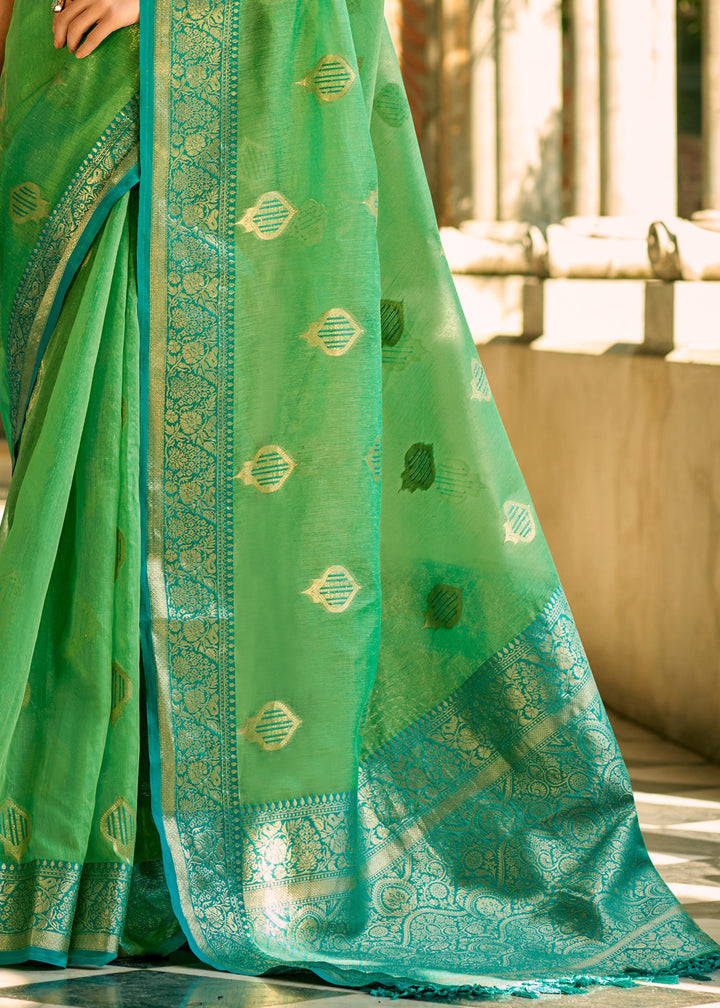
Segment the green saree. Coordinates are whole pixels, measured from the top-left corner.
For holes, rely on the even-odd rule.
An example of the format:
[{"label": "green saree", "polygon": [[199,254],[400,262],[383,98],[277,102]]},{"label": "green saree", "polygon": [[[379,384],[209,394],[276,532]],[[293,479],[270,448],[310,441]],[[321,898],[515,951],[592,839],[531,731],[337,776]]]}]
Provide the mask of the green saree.
[{"label": "green saree", "polygon": [[444,261],[405,97],[378,0],[143,0],[140,33],[118,32],[83,62],[53,48],[46,4],[16,0],[2,83],[0,190],[4,208],[1,256],[2,411],[16,463],[0,548],[0,842],[0,962],[105,963],[119,952],[167,951],[185,940],[210,964],[248,974],[301,966],[341,984],[373,984],[407,993],[559,990],[720,966],[720,948],[688,918],[652,867],[639,832],[629,782],[522,478],[504,433]]}]

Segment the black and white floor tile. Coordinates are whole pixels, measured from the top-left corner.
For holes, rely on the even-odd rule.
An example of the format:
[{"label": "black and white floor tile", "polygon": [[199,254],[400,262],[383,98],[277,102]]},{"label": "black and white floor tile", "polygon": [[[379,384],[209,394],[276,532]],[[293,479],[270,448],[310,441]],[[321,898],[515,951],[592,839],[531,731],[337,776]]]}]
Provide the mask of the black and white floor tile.
[{"label": "black and white floor tile", "polygon": [[[284,980],[242,977],[215,971],[200,964],[190,953],[180,951],[169,960],[135,961],[94,970],[13,967],[0,970],[0,1008],[218,1008],[277,1008],[317,1001],[320,1008],[427,1008],[427,1002],[389,1002],[358,992],[328,986],[306,974]],[[630,771],[643,830],[653,861],[673,891],[702,927],[720,941],[720,767],[639,727],[614,716],[613,724]],[[644,984],[628,989],[598,988],[581,995],[545,995],[537,1000],[545,1008],[688,1008],[695,1006],[720,1008],[720,971],[709,981],[682,982],[676,985]]]}]

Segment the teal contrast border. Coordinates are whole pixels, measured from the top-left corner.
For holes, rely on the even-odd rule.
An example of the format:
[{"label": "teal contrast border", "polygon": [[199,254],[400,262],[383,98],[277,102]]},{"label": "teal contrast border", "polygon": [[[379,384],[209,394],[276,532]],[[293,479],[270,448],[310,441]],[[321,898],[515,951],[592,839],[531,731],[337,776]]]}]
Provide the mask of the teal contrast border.
[{"label": "teal contrast border", "polygon": [[69,258],[59,284],[40,342],[27,397],[18,414],[18,426],[12,446],[13,459],[16,459],[29,402],[45,352],[62,309],[63,302],[78,269],[100,231],[115,203],[139,181],[139,167],[136,163],[106,195],[98,205],[78,241]]},{"label": "teal contrast border", "polygon": [[[273,964],[254,944],[244,904],[238,859],[242,832],[239,810],[231,797],[237,791],[237,763],[233,725],[234,689],[232,666],[234,651],[232,611],[233,575],[233,529],[232,520],[233,396],[226,379],[218,383],[224,397],[218,413],[218,432],[213,479],[218,487],[215,556],[225,559],[213,575],[219,636],[217,679],[224,696],[226,729],[221,740],[224,799],[214,799],[212,829],[222,829],[226,842],[226,858],[209,882],[195,878],[196,867],[184,847],[189,823],[175,792],[178,785],[171,754],[166,752],[182,710],[169,697],[178,645],[165,640],[168,613],[176,612],[177,571],[167,569],[163,547],[169,517],[183,522],[184,513],[174,513],[162,486],[168,477],[168,439],[154,424],[163,425],[168,377],[173,367],[169,346],[196,335],[195,330],[184,331],[171,320],[161,277],[157,295],[153,288],[157,254],[167,270],[178,254],[173,241],[176,218],[158,219],[154,216],[170,194],[178,162],[162,125],[165,114],[171,131],[175,101],[183,90],[184,56],[174,48],[175,24],[187,27],[182,0],[141,0],[140,31],[141,107],[140,148],[140,206],[138,228],[139,317],[141,334],[141,488],[143,544],[140,631],[148,704],[148,733],[152,812],[161,840],[166,879],[175,914],[194,953],[210,965],[255,976]],[[240,5],[214,0],[223,21],[222,40],[200,27],[219,56],[217,82],[204,113],[207,134],[218,138],[218,151],[235,150],[238,114],[236,53]],[[188,192],[185,201],[204,203],[208,212],[217,214],[218,247],[234,249],[235,224],[234,171],[221,153],[211,170],[215,180],[209,192]],[[223,293],[217,315],[209,314],[221,375],[231,375],[234,349],[234,261],[218,255],[211,268]],[[228,904],[237,925],[221,933],[209,927],[200,910]],[[165,777],[172,779],[172,797],[165,794]],[[184,250],[178,262],[185,267],[188,253]],[[207,611],[201,608],[196,618],[207,619]]]},{"label": "teal contrast border", "polygon": [[[140,142],[139,205],[137,237],[138,316],[140,336],[140,427],[139,494],[141,518],[140,648],[146,689],[146,709],[152,816],[160,839],[164,872],[174,914],[182,930],[182,936],[197,957],[211,966],[216,966],[197,944],[183,910],[174,864],[163,823],[161,783],[161,754],[158,716],[158,696],[148,569],[148,474],[150,367],[150,255],[152,212],[155,84],[155,0],[140,0]],[[176,948],[183,943],[174,939]],[[162,952],[174,951],[169,947]]]},{"label": "teal contrast border", "polygon": [[43,355],[59,316],[65,296],[75,273],[107,217],[111,207],[138,180],[138,100],[136,94],[118,113],[83,160],[59,199],[41,231],[16,290],[10,310],[7,333],[7,364],[9,383],[9,396],[7,425],[15,457],[26,414]]}]

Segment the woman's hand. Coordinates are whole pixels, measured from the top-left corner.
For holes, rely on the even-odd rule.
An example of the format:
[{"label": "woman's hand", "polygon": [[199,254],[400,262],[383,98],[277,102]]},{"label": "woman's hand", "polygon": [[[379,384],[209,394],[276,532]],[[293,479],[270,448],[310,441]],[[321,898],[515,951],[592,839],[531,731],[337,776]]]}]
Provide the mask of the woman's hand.
[{"label": "woman's hand", "polygon": [[13,0],[0,0],[0,70],[2,70],[4,60],[5,44],[13,9]]},{"label": "woman's hand", "polygon": [[101,42],[113,32],[123,27],[138,23],[139,19],[139,0],[67,0],[64,9],[55,15],[53,21],[54,44],[57,49],[67,45],[69,51],[79,58],[83,58],[95,50]]}]

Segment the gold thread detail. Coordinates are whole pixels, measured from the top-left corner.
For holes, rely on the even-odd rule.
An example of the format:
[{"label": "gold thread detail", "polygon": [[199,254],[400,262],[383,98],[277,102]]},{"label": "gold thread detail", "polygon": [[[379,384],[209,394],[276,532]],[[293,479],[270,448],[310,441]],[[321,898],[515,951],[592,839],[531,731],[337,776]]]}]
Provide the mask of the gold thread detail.
[{"label": "gold thread detail", "polygon": [[504,524],[505,536],[505,542],[516,543],[530,543],[536,536],[536,525],[530,507],[514,501],[507,501],[504,505],[506,520]]},{"label": "gold thread detail", "polygon": [[265,240],[271,240],[280,236],[297,213],[297,209],[280,193],[276,191],[271,191],[261,196],[257,204],[249,208],[238,223],[249,233],[253,233],[259,238]]},{"label": "gold thread detail", "polygon": [[273,493],[280,489],[287,480],[295,467],[296,463],[279,445],[270,444],[259,449],[252,460],[246,461],[234,479],[240,479],[246,486],[253,485],[263,493]]},{"label": "gold thread detail", "polygon": [[374,189],[369,194],[367,198],[362,204],[366,207],[368,211],[373,217],[377,218],[379,209],[379,189]]},{"label": "gold thread detail", "polygon": [[116,661],[113,661],[111,677],[111,693],[112,701],[110,719],[113,726],[117,723],[125,707],[131,699],[133,694],[132,682],[129,676]]},{"label": "gold thread detail", "polygon": [[301,338],[306,339],[311,346],[320,346],[328,356],[339,356],[345,354],[365,331],[349,314],[339,307],[328,311],[305,332],[301,334]]},{"label": "gold thread detail", "polygon": [[255,743],[265,750],[272,751],[285,747],[290,741],[302,722],[287,705],[280,701],[274,701],[264,705],[255,716],[249,718],[241,732],[249,741]]},{"label": "gold thread detail", "polygon": [[330,54],[321,58],[310,73],[303,80],[297,82],[322,101],[328,103],[334,102],[344,96],[349,90],[356,78],[356,74],[346,60],[338,55]]},{"label": "gold thread detail", "polygon": [[132,856],[136,830],[135,817],[132,808],[124,798],[118,797],[102,816],[100,822],[100,830],[102,835],[108,842],[116,854],[129,861]]},{"label": "gold thread detail", "polygon": [[309,588],[301,593],[307,595],[316,603],[322,604],[327,611],[334,614],[345,612],[349,607],[361,587],[343,566],[335,565],[328,568],[320,578],[313,580]]},{"label": "gold thread detail", "polygon": [[32,824],[30,815],[12,800],[8,798],[0,807],[0,838],[7,854],[18,862],[27,852],[32,833]]}]

